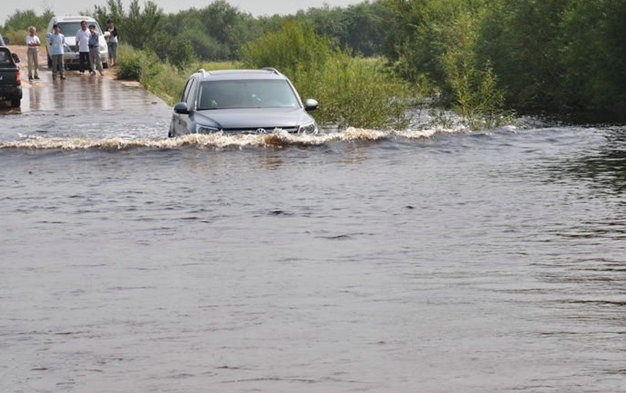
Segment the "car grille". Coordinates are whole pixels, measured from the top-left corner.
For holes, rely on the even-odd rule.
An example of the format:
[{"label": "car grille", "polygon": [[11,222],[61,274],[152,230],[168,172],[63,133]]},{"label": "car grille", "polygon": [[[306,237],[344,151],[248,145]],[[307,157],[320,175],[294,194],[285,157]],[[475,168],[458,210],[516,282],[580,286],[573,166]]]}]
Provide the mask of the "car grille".
[{"label": "car grille", "polygon": [[250,134],[267,133],[271,133],[278,129],[283,130],[289,133],[298,133],[298,127],[283,127],[277,126],[279,127],[268,127],[246,128],[225,128],[222,130],[226,133],[243,133]]}]

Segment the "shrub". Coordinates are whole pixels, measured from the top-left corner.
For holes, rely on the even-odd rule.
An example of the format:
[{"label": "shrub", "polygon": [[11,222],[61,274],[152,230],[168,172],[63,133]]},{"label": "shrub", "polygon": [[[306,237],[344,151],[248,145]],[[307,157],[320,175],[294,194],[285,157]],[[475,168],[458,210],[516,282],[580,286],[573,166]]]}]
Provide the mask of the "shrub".
[{"label": "shrub", "polygon": [[166,101],[168,104],[172,105],[177,102],[186,81],[191,74],[201,68],[208,70],[232,68],[241,68],[241,64],[234,62],[220,62],[204,63],[192,62],[186,68],[181,68],[161,59],[155,54],[147,50],[137,50],[128,45],[123,44],[119,47],[118,56],[118,79],[136,80],[140,82],[145,88]]},{"label": "shrub", "polygon": [[140,81],[143,65],[143,61],[141,52],[123,44],[119,46],[118,53],[118,69],[117,78],[125,80],[133,80]]},{"label": "shrub", "polygon": [[28,32],[25,28],[24,30],[8,30],[2,35],[6,43],[12,45],[26,45],[25,38],[28,34]]},{"label": "shrub", "polygon": [[320,109],[314,113],[316,120],[322,124],[334,124],[344,127],[348,126],[363,127],[399,127],[406,124],[405,114],[409,104],[407,85],[391,76],[384,70],[381,62],[367,60],[360,58],[353,58],[346,52],[332,46],[327,38],[318,36],[310,25],[293,22],[289,22],[279,31],[265,34],[257,40],[245,45],[241,53],[244,64],[249,67],[256,68],[270,66],[278,69],[290,78],[304,98],[314,97],[320,101]]}]

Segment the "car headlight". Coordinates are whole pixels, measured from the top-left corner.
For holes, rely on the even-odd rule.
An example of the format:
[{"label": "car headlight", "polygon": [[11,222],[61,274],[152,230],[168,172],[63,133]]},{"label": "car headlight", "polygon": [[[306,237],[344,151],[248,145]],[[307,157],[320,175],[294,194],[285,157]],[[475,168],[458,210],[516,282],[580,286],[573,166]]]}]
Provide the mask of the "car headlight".
[{"label": "car headlight", "polygon": [[298,131],[299,134],[316,134],[318,133],[318,129],[317,125],[314,120],[313,122],[307,123],[299,126]]},{"label": "car headlight", "polygon": [[204,125],[196,124],[196,133],[203,134],[207,134],[216,132],[221,131],[216,127],[208,126]]}]

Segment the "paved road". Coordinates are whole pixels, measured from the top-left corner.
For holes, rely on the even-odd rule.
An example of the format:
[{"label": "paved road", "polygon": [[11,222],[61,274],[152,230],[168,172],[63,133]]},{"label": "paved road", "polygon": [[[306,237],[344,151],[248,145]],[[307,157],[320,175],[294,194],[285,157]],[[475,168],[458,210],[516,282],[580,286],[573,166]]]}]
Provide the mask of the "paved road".
[{"label": "paved road", "polygon": [[45,51],[40,51],[40,80],[31,82],[28,81],[25,47],[11,47],[21,58],[21,75],[23,83],[23,98],[20,108],[12,109],[5,105],[0,108],[0,139],[13,139],[26,136],[37,135],[72,137],[99,137],[128,136],[146,137],[167,135],[167,124],[171,113],[169,107],[161,100],[145,90],[135,82],[124,82],[116,80],[114,71],[107,70],[104,77],[98,76],[81,75],[76,71],[68,71],[66,80],[52,80],[50,71],[46,68]]}]

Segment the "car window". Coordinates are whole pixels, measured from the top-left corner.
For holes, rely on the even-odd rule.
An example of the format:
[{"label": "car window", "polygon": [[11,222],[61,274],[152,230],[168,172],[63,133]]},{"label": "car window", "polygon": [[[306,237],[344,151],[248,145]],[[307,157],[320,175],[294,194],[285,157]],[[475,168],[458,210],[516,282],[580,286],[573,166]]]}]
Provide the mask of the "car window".
[{"label": "car window", "polygon": [[298,108],[300,105],[296,95],[288,81],[271,79],[267,80],[255,80],[242,80],[210,81],[202,83],[198,97],[198,110],[217,109],[254,108]]},{"label": "car window", "polygon": [[189,109],[193,109],[196,93],[196,88],[198,83],[197,83],[196,79],[192,79],[190,85],[186,101],[187,104]]},{"label": "car window", "polygon": [[193,79],[189,79],[186,83],[184,88],[181,94],[180,99],[181,102],[186,102],[187,100],[188,95],[190,87],[191,87],[191,83]]},{"label": "car window", "polygon": [[[58,22],[62,34],[67,37],[71,36],[75,36],[77,31],[81,28],[80,21],[74,22]],[[97,22],[91,21],[87,21],[87,25],[94,24],[96,27],[96,31],[101,34],[101,30]]]},{"label": "car window", "polygon": [[11,55],[9,51],[4,49],[0,49],[0,68],[12,68],[14,67],[13,60],[12,61]]}]

